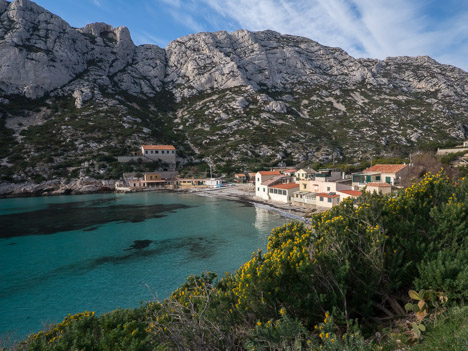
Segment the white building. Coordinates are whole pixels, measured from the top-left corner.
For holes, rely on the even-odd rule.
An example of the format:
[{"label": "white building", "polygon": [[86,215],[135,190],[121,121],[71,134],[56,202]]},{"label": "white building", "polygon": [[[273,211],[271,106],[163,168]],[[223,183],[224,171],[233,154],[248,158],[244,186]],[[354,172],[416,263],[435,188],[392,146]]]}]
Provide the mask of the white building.
[{"label": "white building", "polygon": [[295,183],[288,183],[286,184],[281,184],[275,185],[268,187],[268,191],[269,199],[275,201],[285,203],[290,203],[294,192],[297,192],[299,189],[299,185]]},{"label": "white building", "polygon": [[173,145],[142,145],[141,148],[142,155],[146,158],[150,159],[154,161],[161,161],[165,162],[169,164],[176,164],[176,154],[175,149]]},{"label": "white building", "polygon": [[280,171],[260,171],[256,173],[255,178],[255,195],[265,200],[268,200],[268,194],[267,190],[268,188],[268,184],[262,184],[266,181],[276,177],[277,178],[281,177],[281,175]]}]

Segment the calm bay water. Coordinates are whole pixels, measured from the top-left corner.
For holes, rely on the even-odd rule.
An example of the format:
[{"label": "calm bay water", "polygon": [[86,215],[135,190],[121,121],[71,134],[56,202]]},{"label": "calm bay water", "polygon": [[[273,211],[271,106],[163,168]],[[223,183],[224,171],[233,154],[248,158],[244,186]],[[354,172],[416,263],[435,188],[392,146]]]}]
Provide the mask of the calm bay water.
[{"label": "calm bay water", "polygon": [[117,308],[136,307],[140,302],[166,297],[183,282],[188,275],[211,270],[220,274],[235,271],[258,248],[265,249],[271,229],[285,223],[285,219],[274,213],[237,202],[185,194],[163,193],[139,193],[135,194],[108,194],[32,198],[0,199],[0,334],[14,331],[19,337],[39,330],[47,323],[61,321],[65,315],[88,310],[103,313]]}]

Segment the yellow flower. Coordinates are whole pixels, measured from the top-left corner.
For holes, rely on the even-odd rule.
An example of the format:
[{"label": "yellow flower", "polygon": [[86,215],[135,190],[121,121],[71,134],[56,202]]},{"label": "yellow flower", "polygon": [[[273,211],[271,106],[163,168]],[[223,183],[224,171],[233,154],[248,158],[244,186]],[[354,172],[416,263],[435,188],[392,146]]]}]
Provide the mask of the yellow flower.
[{"label": "yellow flower", "polygon": [[259,320],[257,323],[257,326],[261,326],[262,324]]}]

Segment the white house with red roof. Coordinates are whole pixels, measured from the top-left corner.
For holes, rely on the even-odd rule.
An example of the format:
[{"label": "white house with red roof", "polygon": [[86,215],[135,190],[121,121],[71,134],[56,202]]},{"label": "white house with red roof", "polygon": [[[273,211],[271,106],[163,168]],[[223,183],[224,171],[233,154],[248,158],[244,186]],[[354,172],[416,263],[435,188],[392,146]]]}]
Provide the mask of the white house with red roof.
[{"label": "white house with red roof", "polygon": [[275,201],[285,203],[290,203],[293,196],[293,193],[297,192],[299,189],[299,185],[295,183],[288,183],[284,184],[279,184],[268,187],[268,191],[269,199]]},{"label": "white house with red roof", "polygon": [[267,181],[272,180],[274,177],[277,181],[278,180],[283,176],[279,170],[276,170],[272,171],[260,171],[256,173],[255,178],[255,195],[265,200],[269,200],[268,193],[268,186],[274,184],[268,184]]}]

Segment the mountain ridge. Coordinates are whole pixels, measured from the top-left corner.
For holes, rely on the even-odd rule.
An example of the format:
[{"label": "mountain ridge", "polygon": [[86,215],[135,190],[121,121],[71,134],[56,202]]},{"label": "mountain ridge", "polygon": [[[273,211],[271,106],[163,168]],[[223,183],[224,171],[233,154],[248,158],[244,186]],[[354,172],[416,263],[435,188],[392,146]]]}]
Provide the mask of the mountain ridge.
[{"label": "mountain ridge", "polygon": [[468,136],[468,73],[454,66],[440,64],[428,56],[390,57],[383,60],[352,57],[340,48],[327,47],[307,38],[281,34],[273,31],[250,32],[245,30],[195,33],[172,41],[164,49],[152,44],[134,45],[127,27],[113,27],[104,23],[91,23],[82,28],[75,28],[30,0],[0,1],[0,130],[5,139],[0,145],[0,173],[5,181],[32,180],[38,173],[47,178],[89,176],[117,177],[122,168],[114,158],[144,143],[174,143],[177,147],[181,165],[213,160],[222,171],[306,162],[367,158],[382,155],[399,155],[407,153],[423,144],[462,140]]}]

